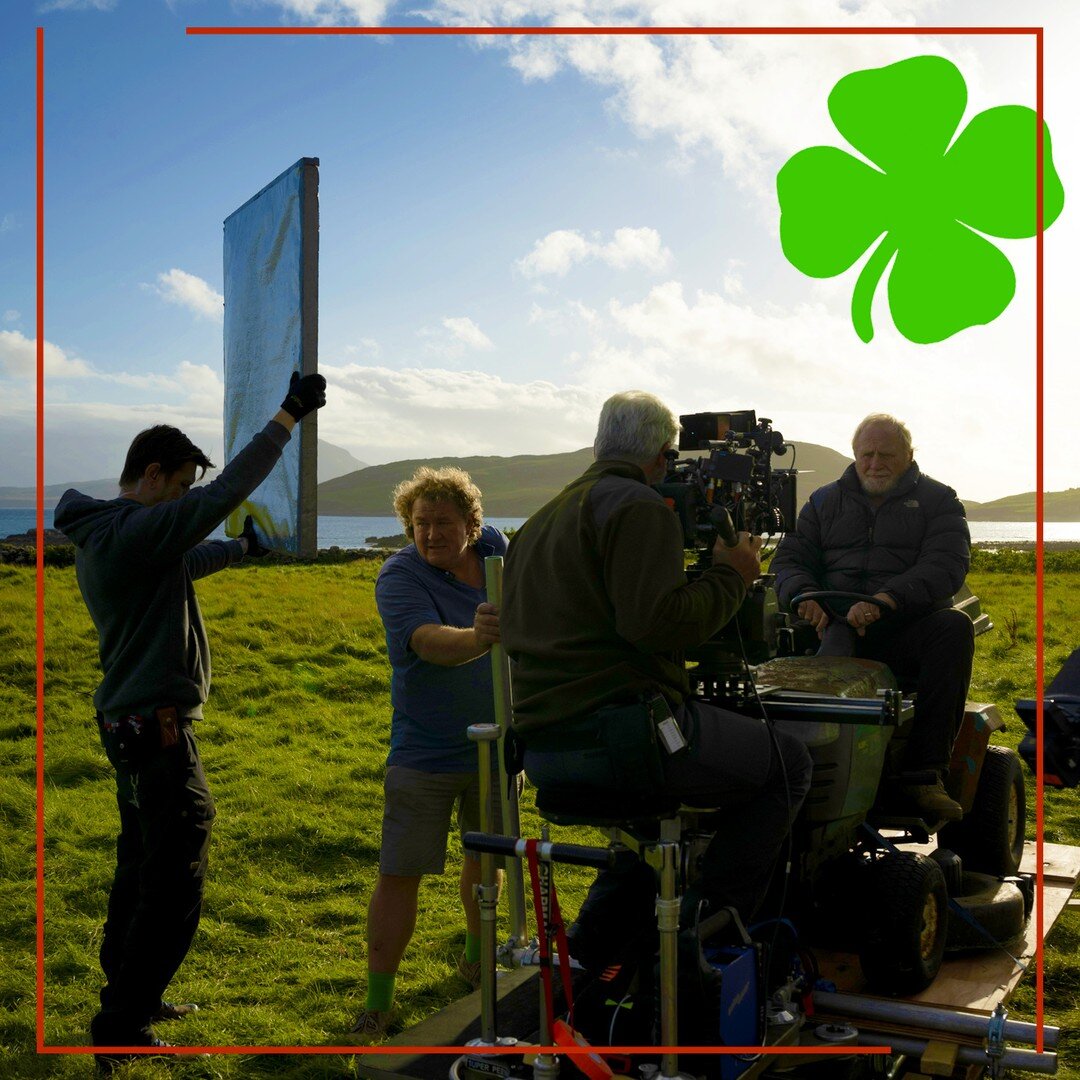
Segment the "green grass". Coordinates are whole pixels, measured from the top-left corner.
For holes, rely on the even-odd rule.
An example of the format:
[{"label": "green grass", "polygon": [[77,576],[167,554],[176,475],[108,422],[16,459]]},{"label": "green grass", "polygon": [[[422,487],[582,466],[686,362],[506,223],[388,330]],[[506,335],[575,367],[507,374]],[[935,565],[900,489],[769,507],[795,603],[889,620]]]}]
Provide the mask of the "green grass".
[{"label": "green grass", "polygon": [[[197,1018],[162,1028],[179,1042],[209,1045],[335,1045],[362,1002],[365,973],[364,921],[377,860],[383,764],[389,727],[388,666],[372,590],[379,563],[360,561],[333,565],[255,566],[215,576],[198,584],[214,656],[214,685],[205,720],[196,727],[218,809],[204,916],[195,944],[172,987],[172,997],[205,1004]],[[112,866],[116,814],[112,778],[93,726],[91,696],[97,681],[96,642],[70,568],[50,567],[46,573],[45,863],[46,1043],[83,1046],[100,982],[97,951]],[[35,994],[35,752],[33,569],[0,565],[0,1055],[0,1078],[90,1077],[88,1056],[34,1056]],[[1025,567],[1002,573],[983,558],[969,581],[998,626],[979,640],[972,698],[997,701],[1008,717],[1013,699],[1034,694],[1034,604],[1032,579]],[[464,939],[455,878],[460,851],[452,840],[449,873],[423,882],[417,930],[402,967],[398,997],[401,1024],[409,1026],[466,991],[452,966]],[[208,1059],[141,1062],[123,1072],[125,1080],[261,1077],[320,1078],[356,1076],[353,1057],[222,1055]],[[1080,1029],[1080,917],[1068,911],[1048,941],[1046,975],[1048,1022]],[[1077,637],[1069,616],[1073,573],[1050,573],[1046,591],[1047,672],[1055,672]],[[1073,843],[1080,834],[1080,795],[1049,791],[1046,801],[1046,839]],[[575,911],[591,874],[560,866],[557,874],[564,911]],[[1029,979],[1013,999],[1012,1016],[1034,1016],[1034,983]],[[523,814],[525,835],[539,835],[528,794]],[[1002,741],[1016,746],[1023,726],[1013,719]],[[1074,1038],[1062,1055],[1080,1059]],[[1058,1076],[1080,1076],[1063,1065]]]}]

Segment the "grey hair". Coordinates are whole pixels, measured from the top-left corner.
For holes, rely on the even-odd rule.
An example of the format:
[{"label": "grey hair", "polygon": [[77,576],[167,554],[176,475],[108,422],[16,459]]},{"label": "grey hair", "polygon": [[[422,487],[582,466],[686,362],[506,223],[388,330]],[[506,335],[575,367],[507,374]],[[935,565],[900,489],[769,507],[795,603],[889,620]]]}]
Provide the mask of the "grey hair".
[{"label": "grey hair", "polygon": [[900,438],[907,455],[912,456],[914,450],[911,433],[904,423],[890,414],[882,413],[874,413],[867,416],[859,423],[852,437],[852,446],[853,452],[860,437],[868,427],[879,425],[892,427]]},{"label": "grey hair", "polygon": [[637,463],[645,463],[655,458],[666,444],[675,444],[680,430],[680,424],[672,412],[655,396],[643,391],[626,391],[611,396],[602,407],[593,448],[595,460],[613,459],[627,460]]}]

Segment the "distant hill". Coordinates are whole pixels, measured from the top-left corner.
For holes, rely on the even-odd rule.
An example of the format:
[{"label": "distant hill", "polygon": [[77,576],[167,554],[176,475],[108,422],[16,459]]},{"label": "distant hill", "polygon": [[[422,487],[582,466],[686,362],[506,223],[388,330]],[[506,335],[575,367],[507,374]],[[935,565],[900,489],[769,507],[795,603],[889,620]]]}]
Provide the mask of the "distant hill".
[{"label": "distant hill", "polygon": [[[87,481],[74,481],[44,486],[44,504],[46,509],[52,509],[63,493],[70,488],[74,488],[94,498],[103,499],[112,499],[118,495],[117,479],[100,479]],[[36,506],[36,489],[32,487],[0,487],[0,508],[28,509]]]},{"label": "distant hill", "polygon": [[390,516],[393,512],[391,502],[392,491],[399,482],[412,476],[417,468],[424,465],[435,467],[457,466],[468,472],[483,494],[484,511],[488,515],[526,517],[584,470],[592,460],[591,448],[562,454],[413,459],[369,466],[364,469],[319,485],[318,502],[320,514],[350,516]]},{"label": "distant hill", "polygon": [[[320,514],[350,516],[387,516],[392,513],[391,494],[396,484],[410,477],[421,464],[435,467],[456,466],[466,470],[483,493],[484,510],[487,515],[527,517],[587,468],[593,461],[591,448],[558,454],[424,459],[413,459],[372,466],[318,485]],[[796,466],[800,472],[799,491],[802,499],[816,488],[837,478],[850,462],[849,458],[829,448],[810,443],[796,443]],[[791,467],[791,455],[773,459],[778,467]]]},{"label": "distant hill", "polygon": [[[1027,492],[984,503],[965,502],[968,519],[978,521],[1035,521],[1035,492]],[[1064,491],[1044,493],[1044,520],[1058,522],[1080,521],[1080,488],[1071,488]]]},{"label": "distant hill", "polygon": [[[318,445],[318,483],[322,483],[342,475],[363,469],[367,466],[341,447],[319,440]],[[113,499],[118,493],[117,478],[83,481],[73,481],[45,486],[44,501],[46,509],[54,508],[61,495],[70,488],[74,488],[91,497],[101,499]],[[0,507],[21,509],[36,507],[36,489],[32,487],[0,487]]]},{"label": "distant hill", "polygon": [[318,443],[317,480],[319,484],[367,467],[366,463],[360,461],[345,449],[319,439]]},{"label": "distant hill", "polygon": [[[586,469],[593,459],[589,448],[559,454],[416,459],[366,466],[344,449],[319,440],[319,513],[346,516],[390,516],[392,488],[422,465],[440,466],[455,465],[468,471],[483,493],[486,514],[525,518]],[[795,442],[800,506],[813,490],[839,477],[852,459],[823,445]],[[963,499],[970,521],[1034,521],[1035,492],[1027,492],[984,503]],[[1080,487],[1044,494],[1045,521],[1080,521]],[[45,508],[52,508],[63,492],[71,486],[95,498],[114,498],[118,486],[112,478],[50,485],[45,488]],[[0,487],[0,508],[30,508],[36,504],[33,487]],[[777,467],[791,467],[791,455],[773,459]]]}]

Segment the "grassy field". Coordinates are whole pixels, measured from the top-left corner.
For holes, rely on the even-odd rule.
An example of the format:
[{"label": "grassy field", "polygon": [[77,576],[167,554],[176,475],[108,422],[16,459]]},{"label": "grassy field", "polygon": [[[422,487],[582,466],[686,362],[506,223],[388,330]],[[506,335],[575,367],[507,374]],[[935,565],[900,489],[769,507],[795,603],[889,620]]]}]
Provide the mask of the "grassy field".
[{"label": "grassy field", "polygon": [[[362,1001],[365,968],[364,914],[375,871],[389,712],[386,652],[372,594],[377,562],[356,561],[333,565],[251,566],[198,583],[214,655],[214,686],[206,719],[196,728],[218,807],[205,912],[197,940],[173,987],[172,997],[204,1004],[197,1018],[162,1028],[164,1036],[192,1045],[336,1045]],[[96,642],[70,568],[49,568],[46,575],[46,1043],[85,1045],[100,979],[96,956],[112,866],[116,810],[111,773],[93,728],[91,695],[96,683]],[[34,576],[31,568],[0,565],[0,962],[0,1078],[90,1077],[91,1058],[34,1055]],[[969,580],[998,626],[979,640],[972,698],[997,701],[1009,715],[1013,699],[1034,693],[1034,589],[1027,563],[982,556]],[[398,998],[401,1025],[408,1026],[466,991],[453,966],[464,937],[453,873],[424,880],[417,931],[402,968]],[[327,1078],[356,1076],[351,1056],[233,1055],[137,1063],[124,1071],[124,1078]],[[1080,915],[1065,914],[1048,943],[1046,975],[1048,1022],[1080,1029]],[[1046,593],[1047,672],[1052,674],[1076,644],[1075,568],[1048,577]],[[1080,795],[1051,791],[1046,800],[1046,839],[1060,843],[1080,840]],[[563,910],[574,912],[590,875],[558,869]],[[1012,1016],[1034,1016],[1034,990],[1029,981],[1014,998]],[[1023,726],[1014,719],[1002,741],[1016,746]],[[538,835],[527,797],[523,823],[527,835]],[[1072,1036],[1062,1056],[1080,1062],[1080,1044]],[[1080,1077],[1064,1066],[1058,1076]]]}]

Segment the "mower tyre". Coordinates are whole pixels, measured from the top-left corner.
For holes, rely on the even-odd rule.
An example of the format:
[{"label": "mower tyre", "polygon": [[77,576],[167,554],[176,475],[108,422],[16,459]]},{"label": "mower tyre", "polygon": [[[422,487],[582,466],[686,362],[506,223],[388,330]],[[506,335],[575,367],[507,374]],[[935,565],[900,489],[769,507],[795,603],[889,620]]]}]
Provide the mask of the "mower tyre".
[{"label": "mower tyre", "polygon": [[[953,898],[955,905],[962,909],[968,919],[951,907],[948,915],[947,950],[996,948],[1013,940],[1023,933],[1026,921],[1024,896],[1017,884],[993,876],[965,871],[962,876],[962,895]],[[979,926],[972,925],[969,919],[973,919]]]},{"label": "mower tyre", "polygon": [[1026,818],[1025,786],[1020,760],[1014,750],[991,744],[987,749],[971,810],[959,821],[945,826],[938,833],[939,847],[948,848],[961,857],[964,870],[997,876],[1009,876],[1017,874],[1023,854]]},{"label": "mower tyre", "polygon": [[940,970],[945,947],[948,912],[945,879],[937,863],[923,854],[903,851],[891,853],[873,862],[869,868],[870,884],[859,956],[864,975],[874,992],[893,995],[916,993],[929,985]]}]

